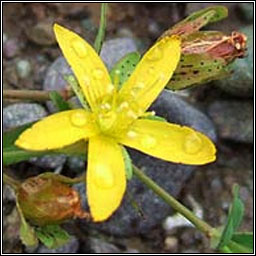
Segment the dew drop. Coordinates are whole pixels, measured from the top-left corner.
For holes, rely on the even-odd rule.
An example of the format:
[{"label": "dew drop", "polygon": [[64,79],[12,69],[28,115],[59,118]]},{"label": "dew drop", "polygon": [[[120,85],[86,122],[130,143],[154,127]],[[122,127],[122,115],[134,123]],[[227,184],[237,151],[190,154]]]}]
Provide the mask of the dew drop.
[{"label": "dew drop", "polygon": [[93,70],[92,74],[94,78],[99,80],[103,78],[104,74],[104,71],[102,69],[98,68],[94,70]]},{"label": "dew drop", "polygon": [[199,152],[202,147],[203,143],[202,144],[202,139],[194,132],[185,137],[184,148],[185,152],[189,154],[195,154]]},{"label": "dew drop", "polygon": [[130,110],[127,112],[127,116],[130,118],[135,119],[137,118],[137,115],[134,111]]},{"label": "dew drop", "polygon": [[108,166],[101,164],[97,164],[94,171],[93,175],[93,179],[95,183],[99,188],[108,189],[112,188],[114,185],[114,176],[111,170]]},{"label": "dew drop", "polygon": [[145,135],[142,139],[141,142],[143,147],[147,148],[149,149],[154,147],[155,145],[156,147],[156,139],[153,137],[149,135]]},{"label": "dew drop", "polygon": [[150,75],[154,74],[155,70],[155,69],[152,65],[150,68],[149,66],[148,72]]},{"label": "dew drop", "polygon": [[76,53],[80,58],[84,58],[87,57],[88,53],[88,50],[85,44],[82,42],[78,40],[74,40],[72,43],[72,47]]},{"label": "dew drop", "polygon": [[72,113],[70,119],[71,117],[71,123],[75,126],[79,127],[83,126],[87,124],[87,117],[85,111],[81,110],[76,110],[76,111]]},{"label": "dew drop", "polygon": [[108,84],[107,87],[107,93],[109,93],[109,94],[113,92],[115,88],[113,84]]},{"label": "dew drop", "polygon": [[125,109],[128,109],[129,105],[130,104],[126,101],[125,101],[121,103],[118,109],[119,110],[121,111]]},{"label": "dew drop", "polygon": [[127,136],[132,139],[136,137],[137,135],[137,133],[135,131],[131,130],[127,132]]},{"label": "dew drop", "polygon": [[163,52],[161,48],[158,46],[159,47],[154,47],[156,48],[152,49],[148,56],[148,60],[152,61],[156,61],[160,60],[163,56]]},{"label": "dew drop", "polygon": [[84,76],[83,79],[85,86],[89,86],[90,84],[90,78],[88,76]]}]

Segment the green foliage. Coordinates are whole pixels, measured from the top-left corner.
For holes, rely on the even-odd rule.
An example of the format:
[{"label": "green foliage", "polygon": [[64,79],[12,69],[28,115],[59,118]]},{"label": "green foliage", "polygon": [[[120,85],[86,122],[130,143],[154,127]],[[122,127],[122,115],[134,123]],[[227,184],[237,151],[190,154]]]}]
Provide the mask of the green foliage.
[{"label": "green foliage", "polygon": [[36,228],[36,234],[38,238],[46,247],[50,249],[54,249],[59,247],[67,243],[70,238],[69,234],[63,229],[58,225],[47,225],[45,226]]},{"label": "green foliage", "polygon": [[127,151],[123,146],[122,148],[122,152],[124,160],[125,166],[126,176],[128,180],[132,180],[131,179],[133,175],[133,172],[132,161],[130,157],[128,152]]},{"label": "green foliage", "polygon": [[166,122],[168,121],[164,118],[159,116],[154,115],[150,115],[148,116],[142,117],[142,119],[146,119],[158,121]]},{"label": "green foliage", "polygon": [[227,17],[228,15],[228,10],[225,6],[221,6],[215,5],[216,6],[209,7],[195,12],[191,14],[186,18],[177,24],[175,26],[181,25],[190,22],[194,21],[202,17],[204,17],[204,20],[206,20],[205,25],[209,23],[214,23],[223,19]]},{"label": "green foliage", "polygon": [[112,69],[110,73],[110,74],[112,81],[116,86],[117,83],[119,90],[125,81],[126,82],[136,67],[136,66],[140,60],[141,57],[139,53],[137,52],[131,52],[133,53],[129,53],[116,63]]},{"label": "green foliage", "polygon": [[17,201],[16,204],[16,206],[19,214],[20,216],[21,221],[20,228],[20,238],[22,242],[25,246],[31,247],[35,247],[38,245],[38,241],[34,228],[29,225],[26,221],[21,210],[19,205]]},{"label": "green foliage", "polygon": [[78,82],[74,76],[72,75],[64,75],[64,77],[63,77],[66,81],[71,87],[75,93],[83,107],[88,110],[89,110],[89,106],[82,91],[80,86]]},{"label": "green foliage", "polygon": [[51,91],[49,95],[52,101],[58,110],[59,111],[61,111],[70,110],[71,108],[68,102],[64,100],[60,94],[56,91]]},{"label": "green foliage", "polygon": [[234,233],[232,237],[232,240],[236,242],[237,243],[241,244],[241,245],[250,249],[251,249],[251,253],[253,250],[253,233],[249,232],[236,232],[238,233]]},{"label": "green foliage", "polygon": [[239,187],[236,183],[233,187],[233,201],[231,206],[230,206],[227,220],[226,225],[222,228],[215,230],[215,234],[212,236],[211,240],[213,247],[215,247],[219,250],[225,253],[249,253],[253,252],[253,234],[248,232],[242,232],[240,233],[236,231],[240,225],[243,218],[244,210],[244,206],[242,201],[239,196]]}]

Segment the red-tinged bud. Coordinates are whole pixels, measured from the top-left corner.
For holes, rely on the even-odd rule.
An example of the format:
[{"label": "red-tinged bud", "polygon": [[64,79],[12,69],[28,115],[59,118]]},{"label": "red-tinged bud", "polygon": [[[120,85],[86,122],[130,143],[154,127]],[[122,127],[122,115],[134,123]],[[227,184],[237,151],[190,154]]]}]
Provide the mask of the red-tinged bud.
[{"label": "red-tinged bud", "polygon": [[54,179],[50,178],[43,178],[38,176],[30,178],[23,182],[18,190],[17,194],[17,198],[21,209],[23,213],[24,217],[32,223],[41,226],[51,224],[57,224],[71,218],[88,218],[89,214],[82,210],[80,198],[78,192],[69,186]]},{"label": "red-tinged bud", "polygon": [[208,54],[214,58],[221,58],[225,60],[227,64],[233,61],[237,57],[241,58],[245,56],[246,48],[246,44],[247,38],[244,34],[237,32],[232,32],[231,36],[224,35],[223,33],[219,32],[203,31],[199,31],[201,32],[196,32],[188,36],[183,38],[182,43],[182,54],[186,55],[191,54]]}]

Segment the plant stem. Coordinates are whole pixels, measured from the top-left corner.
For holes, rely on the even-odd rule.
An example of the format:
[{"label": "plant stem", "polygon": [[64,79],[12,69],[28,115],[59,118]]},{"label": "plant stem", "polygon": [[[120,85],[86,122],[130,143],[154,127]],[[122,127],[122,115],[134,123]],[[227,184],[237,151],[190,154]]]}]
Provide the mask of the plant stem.
[{"label": "plant stem", "polygon": [[[50,92],[37,90],[3,90],[3,98],[6,99],[20,99],[25,100],[44,101],[51,100],[50,96]],[[69,90],[62,90],[60,91],[57,92],[65,99],[68,99],[74,95],[73,91]]]},{"label": "plant stem", "polygon": [[133,166],[133,170],[135,175],[152,190],[174,209],[181,214],[197,227],[197,228],[208,236],[211,234],[214,228],[204,221],[198,218],[195,214],[180,203],[173,197],[158,185],[150,178],[139,169],[135,166]]},{"label": "plant stem", "polygon": [[5,173],[3,173],[3,182],[9,185],[15,190],[17,190],[20,185],[20,182],[19,181],[14,179]]},{"label": "plant stem", "polygon": [[100,23],[98,31],[98,33],[95,40],[94,47],[97,53],[100,54],[100,53],[104,39],[105,35],[106,25],[106,17],[107,7],[107,3],[102,3],[101,6],[101,14]]}]

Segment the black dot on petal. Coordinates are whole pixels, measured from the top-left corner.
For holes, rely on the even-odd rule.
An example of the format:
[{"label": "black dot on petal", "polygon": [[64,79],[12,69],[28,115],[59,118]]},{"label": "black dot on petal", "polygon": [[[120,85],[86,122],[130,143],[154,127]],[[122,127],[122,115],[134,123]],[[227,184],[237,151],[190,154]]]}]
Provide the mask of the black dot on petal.
[{"label": "black dot on petal", "polygon": [[184,62],[184,59],[180,59],[180,62]]},{"label": "black dot on petal", "polygon": [[200,65],[203,66],[204,64],[204,62],[201,62]]},{"label": "black dot on petal", "polygon": [[193,73],[194,74],[198,74],[200,72],[198,70],[194,70]]},{"label": "black dot on petal", "polygon": [[208,69],[208,72],[212,72],[212,69]]},{"label": "black dot on petal", "polygon": [[135,67],[137,65],[133,63],[132,66]]},{"label": "black dot on petal", "polygon": [[123,70],[125,68],[123,64],[121,67]]}]

